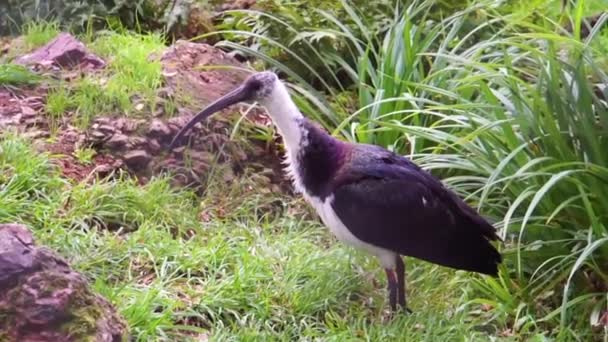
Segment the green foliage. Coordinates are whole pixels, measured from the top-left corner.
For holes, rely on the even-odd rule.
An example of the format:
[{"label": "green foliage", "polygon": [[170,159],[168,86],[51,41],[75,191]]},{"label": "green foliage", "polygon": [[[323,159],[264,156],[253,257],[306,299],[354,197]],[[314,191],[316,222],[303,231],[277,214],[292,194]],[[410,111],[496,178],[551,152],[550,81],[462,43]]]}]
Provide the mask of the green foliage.
[{"label": "green foliage", "polygon": [[101,22],[108,20],[119,20],[132,27],[136,24],[136,15],[141,10],[144,0],[128,1],[118,1],[112,0],[106,1],[84,0],[50,0],[46,1],[30,0],[9,0],[0,4],[0,33],[6,34],[10,32],[15,33],[24,24],[35,21],[44,20],[59,22],[66,26],[76,30],[84,28],[90,21]]},{"label": "green foliage", "polygon": [[217,4],[218,0],[196,2],[191,0],[90,0],[6,0],[0,3],[0,34],[18,33],[26,25],[31,22],[44,21],[51,21],[61,23],[62,28],[76,32],[81,32],[93,27],[97,29],[119,26],[142,32],[160,31],[165,32],[178,32],[183,29],[188,29],[188,25],[208,25],[209,18],[204,14]]},{"label": "green foliage", "polygon": [[33,49],[41,46],[47,43],[57,36],[60,31],[58,22],[35,21],[25,23],[22,29],[23,37],[28,49]]},{"label": "green foliage", "polygon": [[88,46],[96,53],[103,57],[109,63],[103,72],[84,76],[71,84],[65,84],[61,83],[52,88],[48,96],[46,107],[46,111],[51,119],[52,125],[67,111],[73,111],[75,115],[75,122],[81,127],[87,127],[95,116],[103,114],[113,114],[117,113],[130,116],[154,111],[157,105],[156,92],[162,83],[160,59],[160,54],[165,48],[161,34],[137,34],[122,30],[121,32],[111,31],[103,32]]},{"label": "green foliage", "polygon": [[97,152],[93,149],[88,147],[82,148],[82,147],[76,149],[73,154],[76,159],[81,163],[86,165],[92,163],[94,158]]},{"label": "green foliage", "polygon": [[165,49],[162,36],[158,34],[149,34],[143,35],[125,32],[121,32],[109,31],[96,39],[90,47],[96,53],[110,61],[109,66],[112,73],[111,77],[108,81],[107,88],[115,89],[117,93],[123,91],[131,95],[135,92],[142,94],[144,96],[150,96],[150,91],[158,87],[161,79],[160,53]]},{"label": "green foliage", "polygon": [[37,206],[39,202],[47,203],[49,194],[60,190],[64,182],[57,177],[57,173],[50,162],[47,156],[34,153],[32,149],[27,142],[8,132],[3,132],[0,138],[0,204],[0,223],[9,223],[17,221],[22,217],[26,217],[36,212],[42,214],[41,209],[46,211],[46,206],[42,207]]},{"label": "green foliage", "polygon": [[[347,27],[353,34],[355,39],[365,39],[370,36],[381,35],[388,30],[393,20],[395,8],[399,8],[398,1],[384,0],[371,2],[355,0],[351,7],[345,6],[342,0],[322,1],[298,1],[264,0],[257,3],[258,10],[231,11],[227,13],[222,23],[217,26],[221,33],[232,42],[246,42],[250,49],[274,59],[308,82],[319,82],[318,74],[327,76],[325,82],[317,85],[322,89],[328,84],[340,87],[342,82],[332,70],[338,64],[330,58],[337,55],[347,56],[349,49],[345,38],[341,33],[341,27]],[[360,21],[351,19],[350,11],[355,11],[361,15]],[[321,32],[317,28],[327,28]]]},{"label": "green foliage", "polygon": [[[608,80],[580,44],[539,28],[533,33],[505,30],[490,41],[481,41],[464,48],[441,45],[431,51],[419,51],[429,46],[428,38],[450,43],[458,33],[460,21],[452,18],[441,24],[442,30],[424,29],[406,21],[396,25],[384,45],[389,49],[380,51],[378,68],[363,59],[358,70],[364,72],[366,86],[360,88],[361,112],[343,122],[353,124],[357,139],[381,144],[412,155],[422,166],[452,176],[445,180],[451,187],[478,205],[485,214],[497,218],[502,235],[515,244],[512,252],[507,251],[509,272],[502,273],[500,282],[489,279],[481,283],[484,295],[495,298],[489,303],[496,307],[499,319],[523,315],[516,328],[526,330],[526,325],[553,321],[561,316],[561,327],[581,332],[590,327],[576,318],[582,314],[589,317],[603,298],[601,287],[595,287],[583,274],[591,274],[601,283],[607,283],[608,247],[606,220],[608,167],[603,148],[608,142],[604,123],[608,118],[606,103],[595,92],[592,77],[602,83]],[[559,56],[557,49],[566,49],[571,58],[565,60]]]},{"label": "green foliage", "polygon": [[51,134],[55,134],[59,126],[59,122],[68,109],[70,105],[69,91],[64,84],[63,86],[59,86],[51,90],[47,95],[45,107],[45,112],[48,118],[49,126]]},{"label": "green foliage", "polygon": [[42,78],[30,70],[22,65],[12,64],[0,64],[0,86],[14,86],[33,85],[38,83]]},{"label": "green foliage", "polygon": [[[571,36],[560,27],[556,18],[543,15],[561,15],[559,11],[509,13],[506,9],[479,2],[445,18],[429,17],[435,2],[414,2],[405,10],[382,40],[373,35],[363,39],[347,25],[340,26],[339,35],[346,38],[352,56],[337,55],[325,58],[337,62],[354,84],[359,99],[358,110],[349,113],[354,104],[341,100],[330,106],[322,100],[310,101],[315,96],[315,82],[307,82],[281,61],[254,51],[254,55],[293,78],[298,84],[292,87],[302,110],[321,120],[331,131],[352,140],[382,145],[413,158],[423,167],[443,176],[447,185],[465,197],[495,222],[507,242],[505,247],[506,263],[499,279],[484,279],[477,282],[478,298],[471,303],[488,304],[493,308],[487,320],[513,325],[514,331],[524,333],[542,326],[562,325],[562,337],[588,339],[592,334],[589,324],[606,305],[602,284],[608,283],[608,231],[607,162],[605,148],[608,144],[606,90],[595,85],[608,83],[608,78],[593,58],[597,55],[587,47],[602,38],[596,29],[583,41],[577,39],[577,28]],[[578,23],[584,14],[582,1],[572,12],[571,22]],[[328,93],[339,99],[350,96],[350,91],[340,94],[328,87]],[[355,11],[348,11],[352,17],[347,21],[364,22]],[[252,49],[226,44],[252,54]],[[333,32],[333,28],[325,28],[317,32]]]}]

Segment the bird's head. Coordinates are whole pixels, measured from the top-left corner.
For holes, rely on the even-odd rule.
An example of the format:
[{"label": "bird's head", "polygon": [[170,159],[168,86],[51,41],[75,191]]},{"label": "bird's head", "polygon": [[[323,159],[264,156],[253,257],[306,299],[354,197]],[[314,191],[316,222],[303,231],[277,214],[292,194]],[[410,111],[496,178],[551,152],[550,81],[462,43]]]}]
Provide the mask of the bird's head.
[{"label": "bird's head", "polygon": [[257,102],[263,106],[271,105],[273,96],[280,95],[286,95],[287,91],[274,72],[265,71],[252,74],[239,86],[227,94],[218,99],[209,105],[193,117],[178,133],[171,144],[171,148],[175,147],[182,139],[185,134],[199,122],[204,120],[213,114],[239,102]]},{"label": "bird's head", "polygon": [[246,79],[240,87],[235,90],[236,91],[242,87],[243,95],[248,98],[241,101],[256,101],[262,104],[264,104],[272,94],[275,89],[280,82],[276,74],[269,71],[254,73]]}]

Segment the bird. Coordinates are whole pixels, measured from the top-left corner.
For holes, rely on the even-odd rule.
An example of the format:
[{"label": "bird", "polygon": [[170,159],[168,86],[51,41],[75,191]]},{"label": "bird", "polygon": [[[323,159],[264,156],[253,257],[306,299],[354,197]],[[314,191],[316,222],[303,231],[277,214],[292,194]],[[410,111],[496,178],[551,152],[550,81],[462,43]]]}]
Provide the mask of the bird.
[{"label": "bird", "polygon": [[285,149],[286,172],[293,183],[296,193],[300,193],[315,210],[324,224],[340,241],[377,257],[386,274],[389,304],[392,313],[401,310],[412,312],[407,305],[404,257],[411,257],[450,268],[493,276],[497,276],[502,257],[492,242],[500,239],[494,226],[434,176],[407,158],[377,145],[348,142],[330,135],[320,125],[304,116],[290,97],[286,84],[273,71],[260,71],[252,74],[233,90],[210,104],[191,119],[175,136],[170,145],[170,150],[182,144],[185,136],[197,123],[230,106],[241,102],[256,103],[265,108],[282,139]]}]

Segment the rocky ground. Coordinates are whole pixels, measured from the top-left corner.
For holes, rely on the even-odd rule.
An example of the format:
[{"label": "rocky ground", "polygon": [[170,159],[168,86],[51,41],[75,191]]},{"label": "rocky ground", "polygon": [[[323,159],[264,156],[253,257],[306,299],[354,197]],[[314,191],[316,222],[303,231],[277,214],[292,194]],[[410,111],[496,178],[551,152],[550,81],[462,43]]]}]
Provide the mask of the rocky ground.
[{"label": "rocky ground", "polygon": [[[176,185],[200,185],[205,183],[205,177],[211,165],[219,163],[224,166],[224,180],[229,181],[246,167],[253,167],[269,177],[269,181],[285,190],[289,188],[282,177],[272,176],[279,174],[280,165],[278,152],[271,146],[261,143],[232,141],[229,137],[234,120],[239,114],[232,108],[204,123],[198,125],[191,135],[190,145],[177,148],[171,151],[166,150],[172,138],[195,113],[210,102],[238,85],[247,75],[245,71],[211,68],[205,71],[204,66],[221,65],[243,67],[238,61],[222,51],[206,44],[178,41],[160,56],[163,72],[164,85],[158,92],[159,103],[166,99],[177,97],[187,98],[188,102],[177,108],[177,114],[171,117],[165,114],[161,108],[156,112],[136,117],[112,116],[98,116],[87,130],[77,129],[69,112],[62,119],[56,135],[52,136],[44,105],[48,89],[48,84],[27,88],[0,88],[0,130],[18,130],[22,135],[35,139],[41,150],[45,150],[57,155],[57,161],[66,176],[78,181],[97,176],[103,177],[119,169],[125,170],[137,176],[141,182],[146,182],[150,177],[166,172],[174,175]],[[83,44],[68,34],[62,34],[46,46],[16,59],[17,63],[27,65],[41,74],[51,75],[54,79],[70,80],[79,73],[92,72],[106,64],[102,59],[90,53]],[[91,162],[83,163],[74,156],[75,151],[82,148],[92,148],[96,152]],[[270,125],[270,121],[259,111],[254,111],[247,116],[257,124]]]}]

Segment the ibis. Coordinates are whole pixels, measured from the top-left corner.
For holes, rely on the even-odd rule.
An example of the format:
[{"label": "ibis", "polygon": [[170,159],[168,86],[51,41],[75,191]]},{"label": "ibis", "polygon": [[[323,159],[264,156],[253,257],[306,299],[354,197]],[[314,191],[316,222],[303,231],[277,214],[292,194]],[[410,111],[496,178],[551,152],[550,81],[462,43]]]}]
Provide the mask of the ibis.
[{"label": "ibis", "polygon": [[214,113],[239,102],[256,102],[265,108],[282,138],[286,152],[286,171],[292,180],[295,188],[317,212],[323,222],[340,241],[365,251],[377,257],[386,274],[390,307],[393,312],[401,308],[409,312],[406,302],[405,267],[402,256],[408,256],[451,268],[496,276],[502,257],[491,242],[499,239],[493,226],[440,181],[407,158],[376,145],[346,142],[333,137],[315,123],[304,117],[290,97],[287,87],[272,71],[252,73],[240,86],[213,102],[191,119],[174,137],[170,148],[176,147],[196,124]]}]

